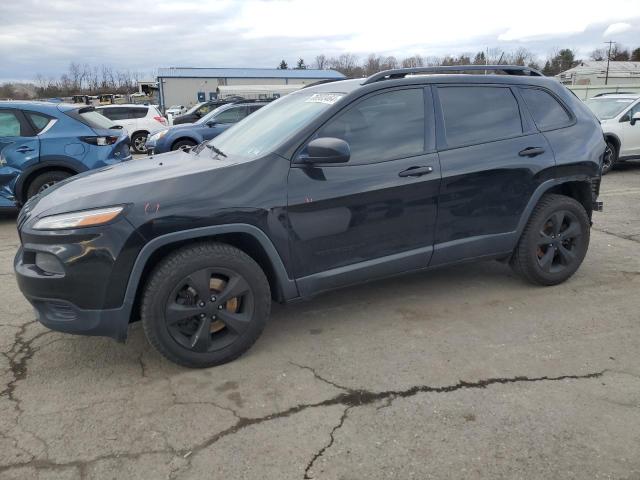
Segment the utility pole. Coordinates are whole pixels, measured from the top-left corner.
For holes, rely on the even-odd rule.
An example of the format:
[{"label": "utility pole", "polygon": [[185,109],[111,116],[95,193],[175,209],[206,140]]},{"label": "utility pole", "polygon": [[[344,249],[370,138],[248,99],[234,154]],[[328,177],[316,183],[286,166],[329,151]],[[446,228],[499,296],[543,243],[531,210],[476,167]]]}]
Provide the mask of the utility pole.
[{"label": "utility pole", "polygon": [[613,41],[609,41],[607,42],[603,42],[609,45],[609,47],[607,57],[607,63],[605,79],[605,85],[608,85],[609,66],[611,55],[612,45],[617,43]]}]

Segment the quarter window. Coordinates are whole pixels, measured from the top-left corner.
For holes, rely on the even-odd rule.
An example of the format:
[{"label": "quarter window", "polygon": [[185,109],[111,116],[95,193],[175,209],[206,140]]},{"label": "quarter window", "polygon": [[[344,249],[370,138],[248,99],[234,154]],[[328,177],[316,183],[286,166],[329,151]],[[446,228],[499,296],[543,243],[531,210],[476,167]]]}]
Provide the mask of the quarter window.
[{"label": "quarter window", "polygon": [[33,112],[27,112],[23,112],[28,116],[36,128],[36,132],[39,133],[47,126],[52,119],[50,117],[40,114]]},{"label": "quarter window", "polygon": [[405,89],[379,94],[368,98],[336,116],[323,126],[315,137],[331,137],[343,139],[349,144],[351,152],[349,164],[369,163],[413,156],[425,152],[425,122],[423,89]]},{"label": "quarter window", "polygon": [[543,90],[531,88],[522,88],[520,92],[538,128],[543,130],[562,127],[567,125],[571,121],[571,117],[558,101],[551,95]]},{"label": "quarter window", "polygon": [[19,120],[13,112],[6,112],[0,111],[0,137],[16,137],[21,136],[21,126]]},{"label": "quarter window", "polygon": [[448,147],[453,147],[488,142],[517,136],[523,134],[521,119],[517,102],[509,87],[461,86],[453,87],[438,87],[438,93],[444,118],[446,140]]}]

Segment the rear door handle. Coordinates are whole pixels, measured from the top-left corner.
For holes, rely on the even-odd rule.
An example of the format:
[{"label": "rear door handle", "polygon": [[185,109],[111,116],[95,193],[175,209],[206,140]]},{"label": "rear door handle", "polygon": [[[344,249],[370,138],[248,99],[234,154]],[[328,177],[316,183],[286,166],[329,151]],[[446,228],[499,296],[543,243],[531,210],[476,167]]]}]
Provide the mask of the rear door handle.
[{"label": "rear door handle", "polygon": [[22,146],[17,148],[16,147],[16,152],[23,153],[29,152],[33,152],[34,150],[33,148],[26,146]]},{"label": "rear door handle", "polygon": [[429,174],[433,172],[433,168],[430,166],[412,166],[405,170],[401,171],[398,175],[401,177],[418,177],[424,175]]},{"label": "rear door handle", "polygon": [[539,147],[528,147],[518,153],[520,157],[521,156],[533,157],[544,153],[546,149]]}]

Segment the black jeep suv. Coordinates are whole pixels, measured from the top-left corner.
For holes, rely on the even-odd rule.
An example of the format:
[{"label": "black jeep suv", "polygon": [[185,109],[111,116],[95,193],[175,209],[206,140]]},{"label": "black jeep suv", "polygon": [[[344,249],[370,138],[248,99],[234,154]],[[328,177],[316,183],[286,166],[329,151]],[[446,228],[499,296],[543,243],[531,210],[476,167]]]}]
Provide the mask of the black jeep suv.
[{"label": "black jeep suv", "polygon": [[[508,261],[524,278],[537,285],[555,285],[567,279],[579,268],[588,248],[592,210],[601,209],[597,199],[605,144],[600,126],[593,114],[561,84],[525,67],[474,66],[391,70],[366,78],[327,83],[292,93],[256,112],[211,141],[186,152],[177,151],[84,174],[53,186],[26,203],[17,221],[22,244],[14,261],[19,287],[36,309],[40,323],[59,331],[125,339],[129,323],[141,318],[148,340],[169,360],[191,367],[211,366],[235,359],[255,342],[269,316],[271,301],[288,302],[357,282],[464,261],[494,258]],[[504,73],[486,76],[484,69]],[[450,75],[456,69],[472,74]]]}]

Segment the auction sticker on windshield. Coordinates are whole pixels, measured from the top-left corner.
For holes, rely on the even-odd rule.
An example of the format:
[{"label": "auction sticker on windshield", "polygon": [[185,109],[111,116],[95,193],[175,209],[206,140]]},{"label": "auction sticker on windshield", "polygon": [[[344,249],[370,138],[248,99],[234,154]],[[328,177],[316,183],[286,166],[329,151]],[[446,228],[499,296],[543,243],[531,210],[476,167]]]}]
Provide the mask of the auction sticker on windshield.
[{"label": "auction sticker on windshield", "polygon": [[322,103],[331,105],[338,101],[343,95],[339,94],[329,93],[315,93],[304,102],[311,103]]}]

